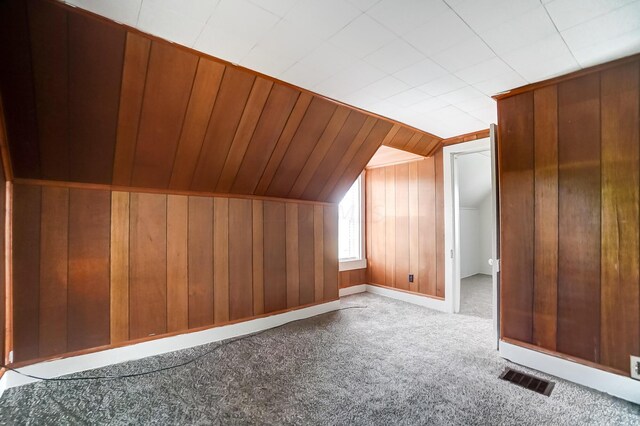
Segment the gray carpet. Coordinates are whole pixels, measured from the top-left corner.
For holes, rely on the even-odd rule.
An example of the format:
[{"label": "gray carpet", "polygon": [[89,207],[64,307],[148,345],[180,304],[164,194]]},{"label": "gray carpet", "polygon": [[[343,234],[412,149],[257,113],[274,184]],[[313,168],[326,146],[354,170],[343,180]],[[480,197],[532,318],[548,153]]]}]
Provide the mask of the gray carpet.
[{"label": "gray carpet", "polygon": [[461,279],[460,297],[460,314],[473,316],[488,319],[492,319],[492,276],[483,274],[477,274],[472,276]]},{"label": "gray carpet", "polygon": [[[351,309],[322,315],[232,343],[190,365],[148,376],[108,381],[58,382],[39,383],[9,390],[0,401],[0,423],[7,424],[196,424],[406,425],[430,424],[465,425],[530,425],[640,424],[640,407],[560,380],[549,398],[497,379],[507,363],[492,349],[491,321],[470,316],[442,314],[420,307],[370,294],[362,294],[343,298],[342,305],[366,305],[367,309]],[[197,348],[93,371],[84,374],[108,374],[134,372],[178,362],[217,346],[213,344]]]}]

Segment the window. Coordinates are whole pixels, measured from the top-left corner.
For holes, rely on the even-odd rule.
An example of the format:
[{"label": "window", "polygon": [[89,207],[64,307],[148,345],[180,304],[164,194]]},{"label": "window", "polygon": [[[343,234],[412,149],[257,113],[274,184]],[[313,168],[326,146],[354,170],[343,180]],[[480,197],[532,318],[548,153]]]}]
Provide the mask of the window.
[{"label": "window", "polygon": [[340,270],[346,270],[366,268],[366,259],[364,259],[363,228],[363,219],[364,211],[363,207],[362,174],[352,186],[339,204],[339,252]]}]

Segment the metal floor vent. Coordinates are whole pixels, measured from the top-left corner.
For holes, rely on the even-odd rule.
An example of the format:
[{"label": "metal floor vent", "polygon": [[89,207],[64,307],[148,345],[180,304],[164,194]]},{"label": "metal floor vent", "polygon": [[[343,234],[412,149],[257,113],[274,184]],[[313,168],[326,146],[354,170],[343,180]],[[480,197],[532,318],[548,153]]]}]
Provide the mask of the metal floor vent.
[{"label": "metal floor vent", "polygon": [[536,392],[546,396],[550,395],[556,383],[534,377],[528,374],[516,371],[508,367],[500,376],[501,379],[508,381],[517,385]]}]

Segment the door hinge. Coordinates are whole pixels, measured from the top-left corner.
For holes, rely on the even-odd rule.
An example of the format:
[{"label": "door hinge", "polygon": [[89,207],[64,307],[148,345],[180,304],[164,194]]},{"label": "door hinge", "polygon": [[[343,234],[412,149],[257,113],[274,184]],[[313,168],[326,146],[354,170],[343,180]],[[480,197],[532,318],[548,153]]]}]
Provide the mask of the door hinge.
[{"label": "door hinge", "polygon": [[454,257],[454,251],[452,248],[450,251],[450,258],[453,259]]},{"label": "door hinge", "polygon": [[496,272],[500,272],[500,259],[496,259],[495,264],[495,270]]}]

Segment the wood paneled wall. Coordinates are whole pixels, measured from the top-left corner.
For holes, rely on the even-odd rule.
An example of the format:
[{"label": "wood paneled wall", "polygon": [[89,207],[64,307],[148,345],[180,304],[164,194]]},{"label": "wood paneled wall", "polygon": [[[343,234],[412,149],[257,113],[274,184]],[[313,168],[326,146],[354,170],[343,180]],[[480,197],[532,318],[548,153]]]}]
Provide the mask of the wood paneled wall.
[{"label": "wood paneled wall", "polygon": [[356,285],[363,284],[367,284],[367,268],[359,269],[344,271],[339,272],[339,287],[344,288]]},{"label": "wood paneled wall", "polygon": [[499,99],[499,141],[501,221],[501,284],[502,336],[582,359],[625,374],[629,374],[629,354],[640,355],[640,280],[639,276],[640,178],[640,61],[638,57],[523,90]]},{"label": "wood paneled wall", "polygon": [[127,192],[48,186],[16,184],[14,195],[13,268],[15,361],[21,362],[202,327],[217,325],[310,304],[333,300],[338,297],[337,228],[337,205]]},{"label": "wood paneled wall", "polygon": [[[368,279],[370,283],[382,285],[436,297],[444,297],[444,258],[443,254],[444,232],[442,190],[443,182],[441,149],[433,156],[417,161],[385,167],[366,169],[366,223],[368,258]],[[411,284],[408,279],[409,274],[414,274],[414,280]]]},{"label": "wood paneled wall", "polygon": [[[7,186],[4,168],[0,160],[0,363],[4,363],[5,346],[6,320],[6,256],[5,243],[6,237],[5,232],[6,230],[5,225],[7,202]],[[1,110],[0,111],[0,140],[4,131],[2,123]]]},{"label": "wood paneled wall", "polygon": [[340,200],[382,143],[425,155],[433,151],[442,140],[438,137],[320,96],[279,81],[51,0],[7,0],[0,3],[0,46],[4,66],[0,68],[0,90],[5,101],[8,131],[15,176],[19,178],[106,184],[124,187],[223,194],[238,194],[336,202]]}]

